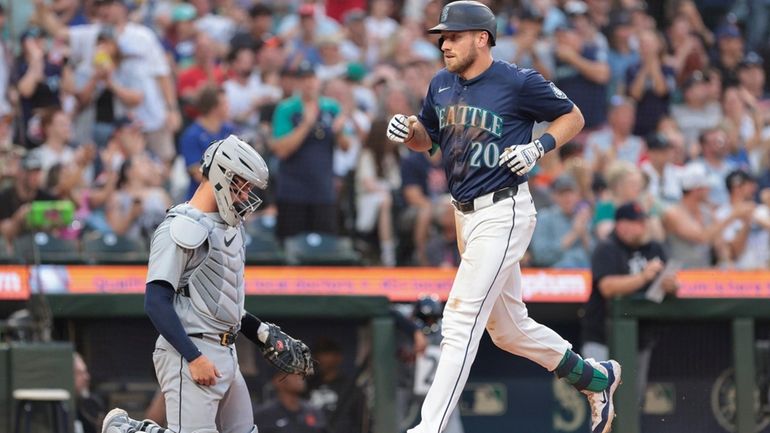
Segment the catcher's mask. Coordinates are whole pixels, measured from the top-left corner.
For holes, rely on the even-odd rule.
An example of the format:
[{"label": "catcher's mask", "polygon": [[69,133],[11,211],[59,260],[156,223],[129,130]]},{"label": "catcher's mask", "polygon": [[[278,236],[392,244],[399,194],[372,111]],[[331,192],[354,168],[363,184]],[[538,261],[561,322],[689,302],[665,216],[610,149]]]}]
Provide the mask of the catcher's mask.
[{"label": "catcher's mask", "polygon": [[212,143],[204,153],[201,163],[201,173],[212,185],[220,216],[229,226],[236,226],[257,209],[262,201],[256,194],[253,187],[263,189],[267,188],[268,170],[266,163],[253,147],[233,135],[226,138]]}]

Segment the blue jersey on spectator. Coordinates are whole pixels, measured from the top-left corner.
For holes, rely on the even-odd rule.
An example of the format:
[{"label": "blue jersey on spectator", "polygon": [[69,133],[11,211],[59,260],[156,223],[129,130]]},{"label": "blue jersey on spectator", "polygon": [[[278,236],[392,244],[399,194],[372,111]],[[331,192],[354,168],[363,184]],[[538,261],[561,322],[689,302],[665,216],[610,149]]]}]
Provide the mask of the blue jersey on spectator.
[{"label": "blue jersey on spectator", "polygon": [[488,69],[470,80],[465,80],[445,69],[438,72],[431,82],[418,118],[434,142],[440,145],[450,193],[457,200],[462,202],[469,201],[479,196],[524,182],[527,178],[517,176],[507,169],[501,169],[498,165],[499,156],[506,147],[532,142],[532,129],[535,122],[551,121],[571,111],[574,105],[563,92],[536,71],[529,69],[522,69],[505,61],[495,60]]},{"label": "blue jersey on spectator", "polygon": [[[636,119],[633,134],[643,137],[656,130],[659,120],[669,112],[670,95],[676,90],[676,73],[673,68],[667,65],[662,65],[661,70],[665,80],[668,91],[665,95],[659,96],[654,93],[652,89],[652,84],[649,80],[645,86],[645,90],[640,100],[637,101],[636,112]],[[627,89],[630,88],[631,84],[639,73],[642,67],[641,61],[629,67],[626,73],[626,79]]]},{"label": "blue jersey on spectator", "polygon": [[[185,164],[188,169],[192,166],[200,163],[202,157],[205,150],[212,142],[226,138],[230,135],[235,133],[235,128],[231,124],[225,123],[220,127],[219,131],[213,132],[207,130],[197,122],[193,122],[183,132],[179,140],[179,152],[184,156]],[[189,200],[199,185],[200,184],[191,177],[188,189],[187,199]]]},{"label": "blue jersey on spectator", "polygon": [[[574,67],[557,59],[554,80],[561,90],[567,94],[582,111],[585,121],[585,128],[592,129],[600,126],[606,121],[607,115],[607,85],[594,82],[584,76]],[[607,62],[607,51],[597,45],[589,44],[584,46],[581,51],[581,57],[592,61]]]}]

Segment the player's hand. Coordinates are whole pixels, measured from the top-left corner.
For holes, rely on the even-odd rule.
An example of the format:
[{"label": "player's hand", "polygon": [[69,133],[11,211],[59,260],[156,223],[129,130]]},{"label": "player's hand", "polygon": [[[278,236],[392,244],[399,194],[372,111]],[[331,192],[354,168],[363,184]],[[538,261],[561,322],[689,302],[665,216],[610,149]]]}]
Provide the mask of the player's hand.
[{"label": "player's hand", "polygon": [[522,176],[530,171],[545,152],[543,147],[539,140],[534,140],[533,142],[507,147],[499,157],[499,166],[507,166],[515,175]]},{"label": "player's hand", "polygon": [[388,126],[387,137],[389,140],[402,143],[410,140],[414,134],[412,127],[414,123],[418,121],[417,117],[413,115],[408,117],[402,114],[396,114],[391,118]]},{"label": "player's hand", "polygon": [[222,377],[221,374],[215,366],[204,354],[189,363],[189,367],[191,375],[194,381],[200,385],[207,386],[212,386],[216,384],[216,379]]}]

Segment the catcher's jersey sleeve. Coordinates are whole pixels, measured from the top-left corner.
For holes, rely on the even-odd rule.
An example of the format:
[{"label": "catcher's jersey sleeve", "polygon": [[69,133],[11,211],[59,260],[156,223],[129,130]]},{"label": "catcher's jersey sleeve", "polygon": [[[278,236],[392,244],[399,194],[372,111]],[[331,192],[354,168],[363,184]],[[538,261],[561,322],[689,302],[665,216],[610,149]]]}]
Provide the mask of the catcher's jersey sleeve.
[{"label": "catcher's jersey sleeve", "polygon": [[166,281],[172,286],[174,290],[177,290],[187,263],[190,259],[193,251],[181,248],[170,236],[170,219],[166,219],[156,230],[153,236],[151,244],[148,266],[148,272],[146,282],[159,281]]}]

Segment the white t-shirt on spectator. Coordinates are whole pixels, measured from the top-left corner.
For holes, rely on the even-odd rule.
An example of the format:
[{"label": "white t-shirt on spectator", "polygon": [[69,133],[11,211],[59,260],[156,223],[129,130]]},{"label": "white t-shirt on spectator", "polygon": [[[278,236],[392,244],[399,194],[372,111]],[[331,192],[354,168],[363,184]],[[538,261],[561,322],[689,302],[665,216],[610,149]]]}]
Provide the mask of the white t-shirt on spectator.
[{"label": "white t-shirt on spectator", "polygon": [[[770,259],[770,233],[752,221],[751,227],[746,240],[746,244],[743,250],[734,262],[735,267],[742,270],[767,269]],[[733,241],[739,232],[744,227],[744,223],[741,219],[736,219],[729,224],[723,231],[722,236],[725,241]],[[755,219],[764,219],[766,220],[770,218],[770,209],[764,205],[760,205],[755,209],[754,216]],[[728,204],[719,208],[716,213],[717,218],[724,219],[728,217],[732,211],[732,205]]]},{"label": "white t-shirt on spectator", "polygon": [[707,176],[709,187],[709,201],[714,205],[719,207],[729,204],[729,193],[727,189],[726,182],[727,175],[738,167],[728,161],[724,161],[718,166],[713,166],[705,161],[703,158],[699,158],[686,165],[702,165]]},{"label": "white t-shirt on spectator", "polygon": [[[594,164],[598,152],[607,153],[613,148],[614,134],[610,127],[606,127],[587,135],[584,156],[589,163]],[[616,150],[615,159],[629,162],[637,166],[644,150],[644,142],[639,136],[629,135],[620,145]]]},{"label": "white t-shirt on spectator", "polygon": [[681,130],[687,141],[688,150],[693,146],[699,146],[698,140],[701,133],[706,130],[716,126],[722,121],[722,111],[719,103],[713,102],[708,104],[702,109],[693,109],[684,104],[673,105],[671,108],[671,115]]},{"label": "white t-shirt on spectator", "polygon": [[194,21],[196,29],[208,35],[219,44],[228,45],[236,30],[235,22],[231,19],[220,15],[215,15],[210,13]]},{"label": "white t-shirt on spectator", "polygon": [[67,165],[74,163],[75,155],[73,148],[66,146],[59,151],[55,150],[46,143],[43,143],[36,151],[40,157],[42,170],[46,175],[50,168],[57,164]]},{"label": "white t-shirt on spectator", "polygon": [[[259,73],[252,73],[245,85],[231,79],[224,82],[223,85],[228,104],[229,112],[231,119],[240,118],[252,109],[254,101],[263,98],[272,98],[278,100],[281,98],[281,89],[262,83]],[[259,121],[257,112],[253,114],[247,123],[254,126]]]},{"label": "white t-shirt on spectator", "polygon": [[370,16],[365,18],[364,24],[366,28],[367,36],[376,40],[382,41],[391,37],[399,28],[399,24],[393,19],[388,17],[379,19]]},{"label": "white t-shirt on spectator", "polygon": [[641,170],[646,174],[649,179],[649,183],[648,190],[652,196],[666,203],[672,204],[679,201],[682,196],[682,192],[679,172],[680,168],[668,162],[664,167],[662,177],[648,160],[641,164]]}]

